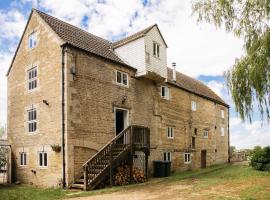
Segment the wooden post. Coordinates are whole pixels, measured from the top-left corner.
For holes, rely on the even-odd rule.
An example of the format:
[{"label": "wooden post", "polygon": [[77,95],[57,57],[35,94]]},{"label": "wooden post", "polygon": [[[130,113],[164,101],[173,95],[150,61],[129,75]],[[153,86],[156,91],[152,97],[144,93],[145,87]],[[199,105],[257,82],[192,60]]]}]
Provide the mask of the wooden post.
[{"label": "wooden post", "polygon": [[87,190],[88,186],[87,188],[88,182],[88,169],[87,171],[88,167],[86,167],[88,166],[84,167],[84,190],[87,191]]},{"label": "wooden post", "polygon": [[113,158],[112,155],[113,147],[112,149],[113,145],[112,143],[110,146],[110,185],[112,188],[113,182],[113,169],[112,162]]}]

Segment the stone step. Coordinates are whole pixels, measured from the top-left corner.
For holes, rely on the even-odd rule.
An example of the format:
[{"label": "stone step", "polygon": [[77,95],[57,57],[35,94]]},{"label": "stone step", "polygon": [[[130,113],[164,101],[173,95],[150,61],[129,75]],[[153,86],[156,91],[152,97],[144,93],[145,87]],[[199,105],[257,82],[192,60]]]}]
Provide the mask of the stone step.
[{"label": "stone step", "polygon": [[80,184],[74,183],[76,184],[72,184],[71,187],[72,188],[78,189],[82,189],[83,191],[84,187],[84,184]]}]

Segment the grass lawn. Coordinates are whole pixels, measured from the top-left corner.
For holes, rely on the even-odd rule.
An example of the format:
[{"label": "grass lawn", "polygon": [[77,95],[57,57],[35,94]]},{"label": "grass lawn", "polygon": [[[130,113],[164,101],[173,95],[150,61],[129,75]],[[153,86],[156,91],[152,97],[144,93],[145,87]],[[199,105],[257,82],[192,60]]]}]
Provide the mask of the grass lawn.
[{"label": "grass lawn", "polygon": [[254,170],[248,166],[242,165],[222,165],[193,171],[178,173],[173,174],[171,177],[164,178],[152,179],[148,182],[143,184],[131,185],[86,192],[68,191],[57,189],[39,189],[26,186],[0,186],[0,200],[18,200],[38,200],[63,199],[77,197],[88,197],[83,199],[105,199],[110,198],[111,200],[116,199],[164,199],[193,199],[199,200],[203,199],[212,200],[210,199],[225,200],[237,199],[252,200],[258,199],[265,200],[270,199],[270,173],[257,171]]}]

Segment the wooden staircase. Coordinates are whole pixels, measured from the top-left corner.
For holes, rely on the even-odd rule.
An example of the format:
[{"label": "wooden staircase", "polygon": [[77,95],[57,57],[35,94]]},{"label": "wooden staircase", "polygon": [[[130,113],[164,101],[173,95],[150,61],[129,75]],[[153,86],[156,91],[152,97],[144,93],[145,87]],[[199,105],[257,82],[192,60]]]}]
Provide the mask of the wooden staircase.
[{"label": "wooden staircase", "polygon": [[[149,154],[150,150],[150,132],[149,128],[142,126],[132,125],[127,128],[120,133],[83,165],[83,174],[80,175],[71,186],[71,188],[74,188],[86,190],[92,190],[105,179],[105,177],[109,175],[110,179],[110,185],[113,185],[113,170],[120,165],[121,161],[128,160],[130,164],[131,168],[130,173],[130,177],[132,177],[133,157],[135,151],[144,151],[147,159],[145,163],[147,164]],[[147,172],[147,165],[146,170]]]}]

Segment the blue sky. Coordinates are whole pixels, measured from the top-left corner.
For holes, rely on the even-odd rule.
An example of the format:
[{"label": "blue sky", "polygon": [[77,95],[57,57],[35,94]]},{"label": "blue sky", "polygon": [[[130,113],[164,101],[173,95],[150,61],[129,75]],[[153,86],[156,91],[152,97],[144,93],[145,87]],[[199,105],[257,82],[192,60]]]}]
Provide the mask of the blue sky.
[{"label": "blue sky", "polygon": [[140,30],[152,24],[157,23],[168,45],[168,66],[172,62],[177,62],[177,70],[200,80],[210,87],[228,103],[231,105],[231,118],[230,122],[231,128],[231,144],[241,148],[248,148],[258,145],[270,145],[270,126],[266,124],[262,125],[259,115],[256,111],[253,124],[246,123],[242,123],[234,109],[234,105],[226,88],[222,74],[233,65],[235,59],[244,54],[242,40],[223,30],[217,30],[213,25],[205,24],[197,24],[195,17],[191,16],[191,2],[188,0],[184,1],[164,0],[131,0],[127,1],[119,0],[17,0],[9,1],[0,1],[0,22],[1,26],[0,33],[0,124],[5,124],[6,120],[6,80],[5,75],[26,23],[28,17],[32,7],[39,9],[99,36],[114,41]]}]

